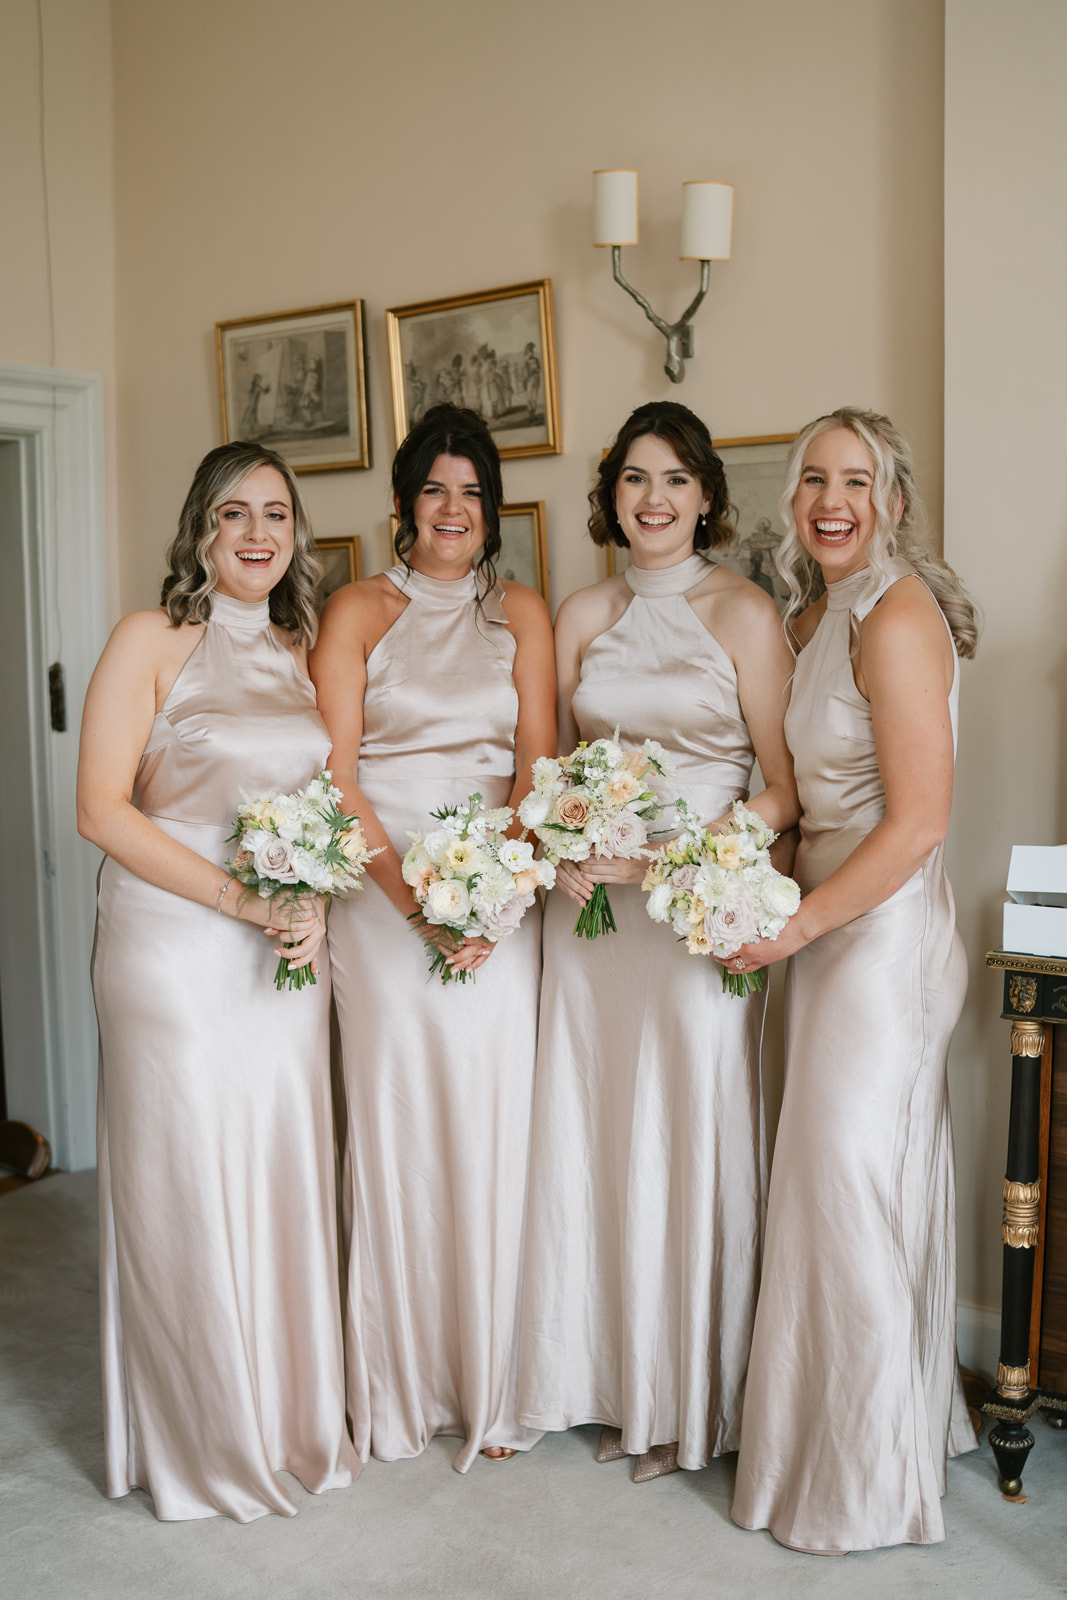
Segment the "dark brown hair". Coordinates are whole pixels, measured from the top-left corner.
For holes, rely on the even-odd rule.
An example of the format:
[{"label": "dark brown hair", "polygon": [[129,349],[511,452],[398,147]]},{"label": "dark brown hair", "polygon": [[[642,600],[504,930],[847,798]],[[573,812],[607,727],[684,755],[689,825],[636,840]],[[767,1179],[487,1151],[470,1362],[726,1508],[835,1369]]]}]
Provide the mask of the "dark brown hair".
[{"label": "dark brown hair", "polygon": [[291,564],[269,595],[270,619],[313,645],[317,631],[316,589],[322,570],[316,556],[310,521],[291,468],[275,451],[248,441],[234,441],[210,451],[199,464],[180,516],[178,532],[167,552],[169,571],[162,584],[161,601],[174,627],[184,622],[205,623],[211,616],[211,596],[219,579],[210,551],[219,531],[218,508],[234,495],[241,482],[259,466],[271,466],[284,478],[293,509],[294,546]]},{"label": "dark brown hair", "polygon": [[729,499],[723,462],[716,452],[707,426],[687,407],[672,401],[655,401],[639,407],[629,416],[600,465],[597,481],[589,495],[591,510],[588,526],[594,544],[629,547],[629,541],[623,533],[615,511],[615,490],[631,446],[639,436],[654,435],[669,443],[684,466],[698,479],[710,503],[706,517],[698,521],[693,543],[696,550],[720,548],[732,539],[734,508]]},{"label": "dark brown hair", "polygon": [[496,582],[494,559],[501,549],[500,508],[504,498],[498,449],[484,420],[475,412],[445,401],[430,408],[404,439],[395,456],[392,469],[392,486],[398,503],[399,525],[394,540],[395,555],[406,567],[417,537],[413,506],[425,486],[437,457],[443,454],[471,460],[480,486],[486,538],[475,569],[482,591],[491,590]]}]

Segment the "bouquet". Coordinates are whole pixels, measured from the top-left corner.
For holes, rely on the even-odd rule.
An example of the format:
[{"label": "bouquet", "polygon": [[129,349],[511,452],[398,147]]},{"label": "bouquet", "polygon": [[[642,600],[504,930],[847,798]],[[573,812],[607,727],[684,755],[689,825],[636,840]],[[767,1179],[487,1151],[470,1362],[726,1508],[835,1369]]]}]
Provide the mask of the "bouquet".
[{"label": "bouquet", "polygon": [[[734,801],[728,830],[717,835],[706,832],[691,816],[683,800],[676,805],[683,827],[678,838],[665,844],[652,855],[642,887],[649,895],[645,908],[654,922],[670,922],[679,936],[686,939],[689,952],[727,959],[746,943],[758,938],[775,939],[800,905],[800,889],[794,880],[777,872],[770,862],[769,849],[777,835],[740,801]],[[738,974],[722,968],[723,990],[740,997],[763,989],[763,971]]]},{"label": "bouquet", "polygon": [[[369,850],[357,817],[340,811],[341,791],[331,785],[331,774],[325,770],[304,789],[290,794],[268,793],[247,801],[239,810],[228,842],[237,841],[236,855],[225,865],[232,876],[264,899],[281,898],[290,905],[313,895],[333,896],[358,887],[367,864],[381,850]],[[275,988],[299,988],[317,983],[309,967],[291,969],[284,954],[275,973]]]},{"label": "bouquet", "polygon": [[[649,824],[659,817],[666,804],[649,784],[651,772],[669,780],[675,773],[659,743],[647,739],[640,749],[620,747],[616,738],[582,742],[572,754],[561,759],[541,758],[533,766],[533,789],[519,804],[519,818],[543,844],[553,866],[563,859],[579,862],[591,857],[632,859],[640,856],[649,836]],[[605,886],[598,883],[575,923],[574,933],[591,939],[617,929]]]},{"label": "bouquet", "polygon": [[466,936],[481,937],[494,943],[513,933],[535,898],[537,886],[552,887],[556,872],[551,862],[535,860],[532,844],[504,836],[514,814],[510,807],[483,808],[481,794],[474,793],[460,806],[444,807],[430,814],[439,826],[416,834],[402,864],[403,879],[412,889],[421,910],[412,914],[412,921],[428,923],[444,931],[432,945],[430,971],[440,973],[441,982],[474,980],[475,974],[451,969],[447,960]]}]

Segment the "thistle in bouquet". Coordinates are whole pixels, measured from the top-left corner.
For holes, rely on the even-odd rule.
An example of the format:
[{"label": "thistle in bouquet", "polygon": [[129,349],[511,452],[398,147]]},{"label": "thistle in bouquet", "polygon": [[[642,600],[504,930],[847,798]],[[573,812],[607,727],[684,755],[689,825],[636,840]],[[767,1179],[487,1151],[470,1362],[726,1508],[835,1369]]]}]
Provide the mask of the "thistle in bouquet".
[{"label": "thistle in bouquet", "polygon": [[[746,943],[759,938],[776,939],[800,904],[800,889],[794,880],[779,873],[770,862],[770,846],[778,836],[739,800],[734,802],[731,816],[718,834],[704,830],[681,800],[675,807],[682,826],[678,837],[660,847],[650,859],[642,887],[649,897],[645,907],[652,921],[671,924],[691,953],[726,959]],[[722,968],[723,990],[738,998],[763,989],[763,971],[738,974]]]},{"label": "thistle in bouquet", "polygon": [[427,924],[438,931],[427,941],[431,952],[430,972],[439,974],[442,982],[475,980],[475,973],[451,967],[449,958],[459,950],[465,937],[482,938],[494,944],[513,933],[534,901],[538,886],[552,887],[556,868],[547,860],[535,860],[532,844],[507,837],[506,831],[515,814],[510,807],[484,808],[481,794],[470,795],[463,805],[443,807],[430,814],[438,826],[409,836],[413,840],[402,864],[402,874],[421,908],[408,919],[424,930]]},{"label": "thistle in bouquet", "polygon": [[[533,766],[533,788],[519,804],[519,819],[543,844],[548,860],[555,866],[561,860],[580,862],[590,859],[634,859],[642,855],[652,825],[668,805],[654,789],[654,777],[671,780],[675,772],[660,744],[647,739],[639,749],[620,746],[617,736],[582,743],[566,758],[540,758]],[[575,923],[574,934],[592,939],[617,928],[605,885],[598,882]]]},{"label": "thistle in bouquet", "polygon": [[[369,849],[356,816],[341,811],[342,792],[332,785],[330,772],[324,770],[303,789],[287,794],[273,791],[248,800],[240,807],[229,842],[237,842],[236,854],[226,865],[229,873],[253,893],[291,908],[314,896],[332,897],[363,886],[360,881],[370,860],[381,851]],[[275,974],[275,988],[300,989],[317,981],[309,967],[291,968],[283,954]]]}]

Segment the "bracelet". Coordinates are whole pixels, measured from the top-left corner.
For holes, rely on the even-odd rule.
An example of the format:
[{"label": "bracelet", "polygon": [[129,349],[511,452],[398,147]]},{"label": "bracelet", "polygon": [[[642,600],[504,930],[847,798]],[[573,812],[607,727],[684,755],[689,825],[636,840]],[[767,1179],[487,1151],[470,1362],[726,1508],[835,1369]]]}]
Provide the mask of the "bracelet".
[{"label": "bracelet", "polygon": [[227,892],[233,880],[228,876],[225,880],[219,891],[216,904],[216,910],[221,916],[223,913],[223,902]]}]

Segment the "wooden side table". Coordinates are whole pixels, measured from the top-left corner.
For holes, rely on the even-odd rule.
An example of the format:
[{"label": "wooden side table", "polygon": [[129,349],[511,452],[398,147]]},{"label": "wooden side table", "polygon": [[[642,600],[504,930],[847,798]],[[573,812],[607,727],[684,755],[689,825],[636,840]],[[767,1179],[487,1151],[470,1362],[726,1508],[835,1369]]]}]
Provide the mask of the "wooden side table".
[{"label": "wooden side table", "polygon": [[1067,960],[994,950],[987,955],[987,965],[1004,971],[1004,1019],[1011,1021],[1012,1082],[1002,1228],[1004,1264],[1000,1351],[996,1386],[980,1409],[996,1421],[989,1434],[1003,1493],[1014,1496],[1022,1491],[1022,1472],[1035,1440],[1026,1423],[1039,1408],[1054,1427],[1067,1427]]}]

